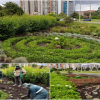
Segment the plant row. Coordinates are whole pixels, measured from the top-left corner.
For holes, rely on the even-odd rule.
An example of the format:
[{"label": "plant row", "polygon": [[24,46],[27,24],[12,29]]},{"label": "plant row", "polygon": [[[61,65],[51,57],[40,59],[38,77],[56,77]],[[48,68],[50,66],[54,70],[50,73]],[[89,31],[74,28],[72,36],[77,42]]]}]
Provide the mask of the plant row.
[{"label": "plant row", "polygon": [[[28,82],[33,83],[41,83],[49,85],[49,69],[48,68],[42,69],[35,69],[32,67],[23,67],[26,71],[27,72],[25,76],[24,74],[22,80],[23,82],[27,82],[30,83]],[[15,70],[15,67],[11,67],[9,68],[1,70],[3,71],[3,76],[6,77],[10,78],[14,80],[14,75],[13,71]]]}]

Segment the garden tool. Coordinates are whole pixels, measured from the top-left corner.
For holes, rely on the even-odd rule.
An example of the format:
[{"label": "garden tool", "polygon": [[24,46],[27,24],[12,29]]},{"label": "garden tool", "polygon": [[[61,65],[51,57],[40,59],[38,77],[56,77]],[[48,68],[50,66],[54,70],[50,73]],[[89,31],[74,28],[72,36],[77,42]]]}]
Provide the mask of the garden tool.
[{"label": "garden tool", "polygon": [[0,71],[0,83],[2,83],[2,79],[3,75],[2,71]]}]

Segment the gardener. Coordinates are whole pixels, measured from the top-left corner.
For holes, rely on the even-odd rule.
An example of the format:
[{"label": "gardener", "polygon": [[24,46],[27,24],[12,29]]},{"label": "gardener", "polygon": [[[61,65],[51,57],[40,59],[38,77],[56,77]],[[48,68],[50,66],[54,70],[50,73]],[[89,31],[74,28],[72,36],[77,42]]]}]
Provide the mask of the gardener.
[{"label": "gardener", "polygon": [[12,86],[16,86],[18,81],[19,81],[19,86],[17,87],[21,87],[22,83],[21,79],[23,75],[27,74],[26,73],[26,70],[21,68],[19,65],[17,65],[15,71],[14,70],[15,80],[15,84]]},{"label": "gardener", "polygon": [[29,89],[27,95],[26,96],[31,98],[32,99],[46,99],[48,94],[47,89],[46,91],[43,87],[36,85],[28,83],[24,83],[23,86],[23,88],[25,88]]},{"label": "gardener", "polygon": [[3,75],[2,71],[0,71],[0,83],[2,83],[2,79]]}]

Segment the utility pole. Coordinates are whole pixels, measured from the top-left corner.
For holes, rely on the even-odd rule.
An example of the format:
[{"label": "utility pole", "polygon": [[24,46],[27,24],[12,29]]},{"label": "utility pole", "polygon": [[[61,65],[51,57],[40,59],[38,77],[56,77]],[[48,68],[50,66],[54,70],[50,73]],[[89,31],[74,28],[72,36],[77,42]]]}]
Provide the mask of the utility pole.
[{"label": "utility pole", "polygon": [[79,17],[79,21],[80,23],[81,11],[81,0],[80,1],[80,8]]},{"label": "utility pole", "polygon": [[90,20],[91,18],[91,0],[90,2]]},{"label": "utility pole", "polygon": [[50,0],[50,14],[51,12],[51,2],[53,1]]}]

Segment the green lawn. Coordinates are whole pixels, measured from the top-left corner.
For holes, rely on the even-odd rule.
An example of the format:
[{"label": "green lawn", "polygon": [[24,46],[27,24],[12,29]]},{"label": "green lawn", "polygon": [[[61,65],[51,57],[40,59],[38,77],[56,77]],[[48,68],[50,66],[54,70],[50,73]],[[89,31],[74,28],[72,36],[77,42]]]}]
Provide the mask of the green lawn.
[{"label": "green lawn", "polygon": [[[89,73],[92,74],[90,73],[96,74],[100,74],[100,71],[82,71],[82,73]],[[67,73],[69,71],[59,71],[62,73]],[[80,72],[78,71],[73,71],[73,73],[81,73],[81,70]]]},{"label": "green lawn", "polygon": [[91,21],[83,21],[83,19],[79,20],[82,22],[100,22],[100,19],[91,19]]}]

